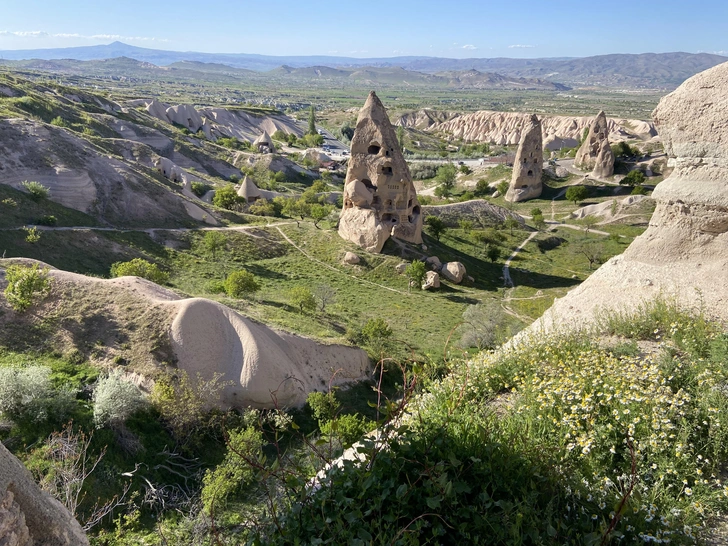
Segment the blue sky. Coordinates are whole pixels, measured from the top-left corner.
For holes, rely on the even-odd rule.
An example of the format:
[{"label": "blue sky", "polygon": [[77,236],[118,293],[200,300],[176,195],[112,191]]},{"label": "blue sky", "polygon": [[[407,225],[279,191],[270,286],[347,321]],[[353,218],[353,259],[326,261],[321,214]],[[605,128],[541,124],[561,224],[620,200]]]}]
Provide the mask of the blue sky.
[{"label": "blue sky", "polygon": [[330,55],[360,57],[387,57],[401,55],[427,55],[443,57],[533,57],[586,56],[611,53],[668,52],[675,51],[720,53],[728,56],[728,2],[724,0],[626,0],[618,1],[501,0],[496,2],[480,0],[327,1],[275,0],[271,1],[227,0],[2,0],[0,11],[0,50],[94,45],[119,40],[137,46],[168,50],[286,55]]}]

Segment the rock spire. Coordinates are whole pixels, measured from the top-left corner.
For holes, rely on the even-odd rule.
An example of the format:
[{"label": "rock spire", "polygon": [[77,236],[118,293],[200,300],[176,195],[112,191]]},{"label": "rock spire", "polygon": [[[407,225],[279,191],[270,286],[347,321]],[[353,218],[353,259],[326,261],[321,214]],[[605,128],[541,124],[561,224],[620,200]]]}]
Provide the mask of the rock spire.
[{"label": "rock spire", "polygon": [[522,201],[539,197],[542,192],[543,152],[542,127],[538,118],[534,113],[524,128],[514,163],[512,178],[509,188],[505,197],[506,201],[515,202]]},{"label": "rock spire", "polygon": [[610,146],[608,137],[609,131],[608,123],[604,111],[600,111],[589,127],[589,132],[587,137],[583,142],[576,155],[575,160],[575,166],[583,170],[592,170],[592,175],[596,178],[605,178],[613,175],[615,158]]}]

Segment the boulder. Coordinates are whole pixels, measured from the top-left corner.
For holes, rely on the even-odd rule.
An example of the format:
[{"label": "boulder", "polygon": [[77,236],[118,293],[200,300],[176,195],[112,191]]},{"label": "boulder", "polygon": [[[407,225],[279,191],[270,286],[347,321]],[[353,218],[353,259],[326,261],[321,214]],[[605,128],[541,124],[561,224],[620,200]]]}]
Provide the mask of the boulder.
[{"label": "boulder", "polygon": [[447,262],[442,265],[442,267],[440,271],[441,275],[451,282],[457,284],[461,283],[466,274],[466,268],[462,263],[458,262]]},{"label": "boulder", "polygon": [[405,263],[401,263],[396,266],[395,267],[395,271],[399,274],[404,274],[409,264]]},{"label": "boulder", "polygon": [[428,271],[425,276],[425,278],[421,288],[423,290],[436,289],[440,287],[440,277],[438,273],[434,271]]},{"label": "boulder", "polygon": [[89,544],[84,532],[79,524],[62,504],[40,489],[22,463],[16,458],[0,442],[0,544],[5,545],[30,546],[34,544],[48,546],[84,546]]},{"label": "boulder", "polygon": [[350,252],[346,252],[342,261],[346,264],[354,265],[359,263],[360,262],[360,258],[357,254]]},{"label": "boulder", "polygon": [[539,197],[542,192],[543,152],[542,131],[541,124],[538,118],[534,113],[524,130],[515,159],[511,182],[505,197],[506,201],[517,202]]},{"label": "boulder", "polygon": [[429,256],[425,261],[425,265],[431,269],[432,270],[439,270],[442,265],[441,261],[440,260],[437,256]]},{"label": "boulder", "polygon": [[353,135],[343,198],[343,209],[340,216],[339,233],[342,237],[372,252],[379,252],[389,235],[416,244],[422,244],[422,214],[410,173],[401,151],[387,112],[375,93],[371,92],[359,114],[355,131]]}]

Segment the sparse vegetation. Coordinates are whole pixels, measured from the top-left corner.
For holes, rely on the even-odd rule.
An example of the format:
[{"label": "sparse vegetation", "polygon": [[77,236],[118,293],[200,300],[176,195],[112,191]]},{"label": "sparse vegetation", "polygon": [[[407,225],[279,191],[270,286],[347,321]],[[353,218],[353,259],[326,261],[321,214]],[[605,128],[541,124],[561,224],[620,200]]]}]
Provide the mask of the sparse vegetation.
[{"label": "sparse vegetation", "polygon": [[35,181],[26,181],[20,184],[30,195],[33,200],[38,201],[49,198],[50,192],[49,188]]},{"label": "sparse vegetation", "polygon": [[110,273],[112,277],[133,276],[137,276],[158,284],[164,284],[168,282],[169,278],[169,274],[161,269],[155,264],[140,258],[136,258],[127,262],[117,262],[111,265]]},{"label": "sparse vegetation", "polygon": [[10,265],[5,268],[5,280],[8,283],[4,291],[5,298],[13,309],[18,312],[24,312],[37,302],[47,296],[50,291],[52,283],[47,268],[40,268],[38,264],[34,264],[29,266],[17,265]]}]

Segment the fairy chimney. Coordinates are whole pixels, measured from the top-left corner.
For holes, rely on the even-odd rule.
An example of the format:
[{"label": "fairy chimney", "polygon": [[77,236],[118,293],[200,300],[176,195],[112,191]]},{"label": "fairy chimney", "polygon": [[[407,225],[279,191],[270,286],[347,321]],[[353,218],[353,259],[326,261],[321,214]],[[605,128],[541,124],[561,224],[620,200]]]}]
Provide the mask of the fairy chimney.
[{"label": "fairy chimney", "polygon": [[577,152],[575,159],[575,166],[583,170],[587,171],[591,170],[594,177],[601,178],[612,176],[614,172],[614,166],[615,158],[610,146],[608,138],[608,125],[605,113],[601,110],[590,126],[588,135]]},{"label": "fairy chimney", "polygon": [[401,153],[395,132],[390,122],[386,110],[373,90],[360,112],[352,141],[344,192],[343,207],[339,223],[339,235],[370,252],[380,252],[385,242],[390,236],[417,244],[422,242],[422,216],[409,169]]},{"label": "fairy chimney", "polygon": [[542,193],[543,145],[541,123],[534,113],[524,130],[515,159],[511,183],[505,197],[506,201],[517,202],[539,197]]}]

